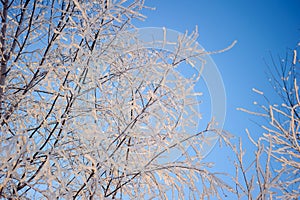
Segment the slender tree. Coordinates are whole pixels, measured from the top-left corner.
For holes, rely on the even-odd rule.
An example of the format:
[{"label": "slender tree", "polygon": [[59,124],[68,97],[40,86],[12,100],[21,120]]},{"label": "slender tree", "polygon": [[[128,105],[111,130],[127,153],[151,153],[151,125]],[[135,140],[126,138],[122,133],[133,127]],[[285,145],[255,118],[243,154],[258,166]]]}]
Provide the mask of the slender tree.
[{"label": "slender tree", "polygon": [[255,89],[253,90],[264,98],[266,104],[259,104],[255,102],[260,108],[258,112],[252,112],[241,109],[264,119],[258,122],[263,131],[259,136],[258,140],[254,140],[248,133],[250,139],[257,149],[255,153],[255,159],[250,166],[246,166],[243,161],[244,153],[243,147],[238,148],[228,143],[234,150],[238,160],[235,164],[237,173],[235,178],[236,188],[236,192],[239,198],[246,197],[250,199],[300,199],[300,135],[299,130],[300,126],[299,121],[299,108],[300,104],[299,87],[299,71],[300,61],[298,56],[299,50],[299,45],[294,49],[288,50],[285,58],[280,58],[278,62],[272,57],[271,65],[269,65],[270,73],[270,82],[279,98],[275,98],[271,99],[261,91]]}]

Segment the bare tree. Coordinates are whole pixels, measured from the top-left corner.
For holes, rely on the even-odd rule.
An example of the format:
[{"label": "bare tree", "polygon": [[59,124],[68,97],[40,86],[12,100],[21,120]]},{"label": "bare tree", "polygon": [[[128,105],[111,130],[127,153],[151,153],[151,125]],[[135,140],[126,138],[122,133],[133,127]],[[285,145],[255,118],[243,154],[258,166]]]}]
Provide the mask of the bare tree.
[{"label": "bare tree", "polygon": [[[204,65],[206,52],[193,46],[197,34],[190,36],[184,35],[178,39],[175,53],[151,48],[142,48],[134,33],[126,31],[134,26],[130,23],[133,18],[143,19],[139,12],[144,6],[143,0],[44,0],[1,0],[1,20],[0,47],[1,51],[0,106],[0,118],[1,122],[0,135],[0,197],[10,199],[102,199],[107,198],[116,199],[129,198],[133,199],[174,198],[204,199],[215,195],[221,200],[222,190],[233,190],[215,174],[209,171],[210,165],[203,162],[201,147],[205,141],[204,132],[215,131],[213,122],[201,130],[197,130],[191,133],[192,127],[197,127],[197,121],[201,116],[196,108],[199,104],[198,94],[194,92],[193,87],[200,77],[201,71],[196,69],[192,77],[183,77],[176,69],[180,63],[186,62],[193,67],[193,59],[201,60]],[[163,157],[172,149],[177,149],[182,155],[177,159],[164,161]],[[185,147],[190,145],[190,151]]]},{"label": "bare tree", "polygon": [[289,50],[285,58],[281,59],[277,62],[272,58],[272,65],[269,66],[271,74],[270,82],[279,97],[271,99],[261,91],[254,89],[255,92],[262,96],[267,104],[259,104],[255,102],[260,107],[260,111],[256,112],[252,112],[242,109],[245,111],[263,118],[264,120],[259,120],[258,124],[262,127],[263,133],[258,140],[253,139],[248,131],[247,132],[252,143],[256,146],[255,159],[250,166],[246,166],[243,161],[245,153],[241,145],[239,148],[227,142],[234,151],[237,157],[236,168],[237,173],[235,178],[236,188],[236,192],[239,198],[246,197],[250,199],[300,199],[300,135],[299,130],[300,126],[299,121],[299,109],[300,103],[298,78],[299,79],[298,69],[300,65],[300,61],[297,54],[299,51],[299,44],[295,49]]}]

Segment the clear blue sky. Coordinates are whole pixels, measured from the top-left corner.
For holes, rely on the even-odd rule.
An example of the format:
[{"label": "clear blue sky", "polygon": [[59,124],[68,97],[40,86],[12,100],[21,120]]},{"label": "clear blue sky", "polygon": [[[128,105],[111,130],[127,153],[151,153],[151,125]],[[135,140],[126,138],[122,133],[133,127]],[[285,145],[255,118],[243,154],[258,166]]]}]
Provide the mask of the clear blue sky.
[{"label": "clear blue sky", "polygon": [[[270,61],[270,52],[275,58],[279,55],[284,56],[287,48],[294,48],[300,41],[300,0],[254,0],[250,1],[234,0],[159,0],[146,0],[146,5],[157,8],[155,11],[147,10],[143,12],[147,17],[146,21],[137,23],[137,27],[165,27],[182,32],[194,30],[195,26],[198,26],[199,34],[198,42],[209,51],[225,48],[235,40],[239,41],[234,48],[226,52],[212,56],[220,71],[225,85],[227,98],[227,112],[225,124],[225,129],[236,135],[241,136],[246,140],[244,128],[249,128],[253,134],[259,133],[259,130],[249,119],[254,117],[235,109],[238,107],[254,108],[253,101],[258,100],[259,96],[252,92],[252,88],[256,88],[263,91],[272,98],[273,93],[267,79],[267,67],[263,59]],[[215,149],[211,156],[218,155],[218,149]]]},{"label": "clear blue sky", "polygon": [[147,0],[146,5],[151,7],[155,7],[156,11],[146,10],[143,12],[147,17],[146,21],[137,23],[137,27],[165,27],[182,32],[188,31],[191,32],[198,26],[199,34],[198,42],[208,51],[219,50],[226,47],[235,40],[239,41],[234,48],[226,52],[212,56],[220,71],[225,85],[227,98],[227,114],[225,128],[235,134],[240,135],[244,134],[244,129],[250,127],[251,123],[248,119],[252,117],[235,109],[238,107],[244,107],[249,108],[258,97],[252,90],[253,87],[263,90],[267,95],[271,88],[268,83],[267,79],[267,67],[263,59],[270,60],[270,52],[276,57],[279,55],[284,56],[287,48],[293,48],[300,40],[300,0],[254,0],[250,1],[234,0],[184,0]]}]

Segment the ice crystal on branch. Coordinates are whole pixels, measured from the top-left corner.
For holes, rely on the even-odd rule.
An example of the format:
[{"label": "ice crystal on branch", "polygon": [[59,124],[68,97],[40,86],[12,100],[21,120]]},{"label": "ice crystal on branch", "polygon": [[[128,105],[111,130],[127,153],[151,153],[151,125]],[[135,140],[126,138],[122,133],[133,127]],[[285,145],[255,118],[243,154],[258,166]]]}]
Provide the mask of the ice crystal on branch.
[{"label": "ice crystal on branch", "polygon": [[[214,174],[209,172],[206,164],[202,162],[203,154],[201,146],[206,142],[203,134],[214,129],[198,130],[198,121],[201,117],[198,108],[200,102],[199,93],[194,91],[194,85],[199,79],[206,61],[203,57],[207,52],[195,45],[196,33],[189,36],[184,34],[171,44],[165,39],[155,42],[163,46],[172,45],[176,48],[172,51],[150,47],[129,30],[134,28],[130,21],[134,18],[144,18],[139,12],[143,7],[143,0],[66,1],[62,0],[44,1],[18,1],[2,0],[1,5],[1,19],[0,48],[1,52],[0,113],[1,120],[0,139],[1,143],[0,164],[0,196],[4,198],[24,198],[71,199],[95,197],[99,199],[128,197],[134,199],[138,199],[158,197],[164,199],[169,195],[183,199],[189,194],[191,198],[207,197],[213,194],[218,195],[219,188],[231,189]],[[181,154],[174,159],[165,159],[169,152],[175,149]],[[182,70],[194,70],[191,76],[183,76],[178,67],[184,63]],[[199,60],[202,65],[195,69],[195,59]],[[202,187],[196,186],[199,178],[202,182]],[[188,145],[192,150],[187,150]]]}]

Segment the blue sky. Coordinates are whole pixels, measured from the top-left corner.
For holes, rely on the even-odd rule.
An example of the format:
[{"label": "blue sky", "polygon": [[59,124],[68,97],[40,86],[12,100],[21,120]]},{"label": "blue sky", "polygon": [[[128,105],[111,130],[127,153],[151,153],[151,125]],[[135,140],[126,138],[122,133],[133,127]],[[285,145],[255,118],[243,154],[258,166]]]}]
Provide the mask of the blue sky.
[{"label": "blue sky", "polygon": [[239,107],[253,108],[253,102],[259,98],[252,90],[252,88],[257,88],[263,91],[267,94],[273,94],[267,80],[267,67],[264,60],[270,61],[270,53],[276,57],[279,55],[284,56],[287,48],[294,48],[300,40],[300,0],[255,0],[251,1],[233,0],[224,1],[220,0],[212,0],[208,1],[202,0],[148,0],[145,5],[152,7],[156,7],[155,11],[145,9],[143,13],[148,17],[144,22],[137,23],[137,27],[165,27],[182,32],[188,31],[191,32],[198,26],[199,36],[198,42],[208,51],[220,50],[228,46],[235,40],[239,41],[232,49],[224,53],[218,54],[212,56],[221,73],[225,86],[227,98],[227,112],[225,128],[236,135],[244,135],[244,129],[248,127],[254,126],[248,119],[252,117],[235,109]]},{"label": "blue sky", "polygon": [[[252,91],[252,88],[256,88],[262,91],[275,102],[279,100],[274,95],[271,87],[268,82],[268,70],[264,60],[270,63],[270,53],[276,58],[279,56],[285,56],[287,48],[294,48],[300,41],[300,0],[254,0],[250,1],[234,0],[184,0],[148,0],[145,5],[152,7],[157,7],[155,11],[147,10],[143,12],[147,17],[146,21],[135,24],[139,27],[165,27],[182,32],[188,31],[191,32],[198,26],[199,34],[198,42],[208,51],[220,50],[228,46],[235,40],[239,41],[232,49],[224,53],[218,54],[212,56],[221,73],[225,86],[227,98],[227,112],[225,124],[224,128],[233,134],[241,137],[246,140],[245,128],[249,128],[252,133],[257,135],[261,133],[259,128],[251,121],[254,117],[235,109],[239,107],[254,109],[253,101],[257,101],[262,102],[260,97]],[[211,156],[220,155],[218,148],[213,151]]]}]

